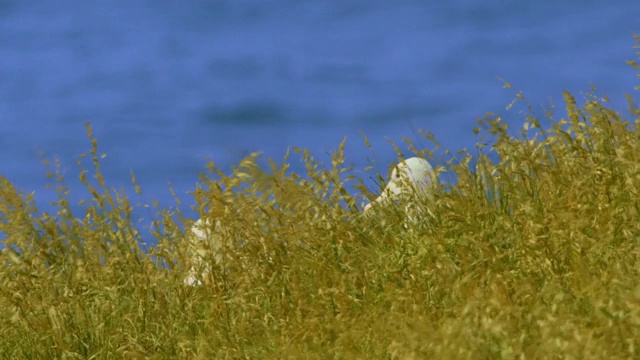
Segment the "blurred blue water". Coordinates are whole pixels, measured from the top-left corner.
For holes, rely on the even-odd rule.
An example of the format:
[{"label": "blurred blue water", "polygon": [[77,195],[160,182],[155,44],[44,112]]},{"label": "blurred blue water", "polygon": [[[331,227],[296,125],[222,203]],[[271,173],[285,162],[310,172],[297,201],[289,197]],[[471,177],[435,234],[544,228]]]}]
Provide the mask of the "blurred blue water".
[{"label": "blurred blue water", "polygon": [[[134,1],[114,0],[0,1],[0,173],[28,192],[35,191],[41,206],[55,198],[53,191],[43,189],[46,181],[37,151],[59,156],[72,180],[77,174],[75,159],[89,148],[83,124],[90,121],[107,157],[103,163],[108,183],[129,188],[130,171],[135,171],[148,199],[158,199],[162,205],[173,203],[166,185],[170,181],[184,200],[184,211],[193,202],[184,192],[193,189],[207,157],[226,169],[252,151],[263,151],[266,157],[281,159],[289,146],[305,147],[320,155],[336,148],[344,136],[348,137],[346,158],[363,168],[369,158],[376,159],[376,170],[384,172],[396,156],[385,138],[399,142],[404,136],[418,141],[415,129],[431,130],[445,147],[455,150],[473,146],[475,120],[492,111],[517,127],[524,116],[504,109],[514,96],[514,89],[505,90],[497,77],[507,80],[524,93],[537,110],[551,99],[562,108],[561,91],[570,90],[580,99],[593,83],[621,110],[626,109],[623,96],[639,84],[633,71],[624,61],[635,58],[632,33],[640,33],[640,3],[636,0],[574,2],[566,0],[527,2],[520,1],[342,0],[303,1],[281,0],[178,1],[174,0]],[[75,197],[87,197],[78,182],[69,180]],[[360,132],[369,136],[374,152],[364,147]]]}]

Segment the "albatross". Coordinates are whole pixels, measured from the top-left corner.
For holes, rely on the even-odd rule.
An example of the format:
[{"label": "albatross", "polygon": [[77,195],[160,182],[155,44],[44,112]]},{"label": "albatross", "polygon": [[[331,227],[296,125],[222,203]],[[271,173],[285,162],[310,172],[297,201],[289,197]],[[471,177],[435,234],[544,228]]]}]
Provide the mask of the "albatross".
[{"label": "albatross", "polygon": [[[389,181],[379,197],[365,206],[364,213],[369,214],[374,208],[400,202],[405,205],[405,210],[410,220],[415,216],[416,206],[422,198],[429,198],[436,178],[434,170],[427,160],[417,157],[413,157],[400,161],[393,170]],[[191,258],[192,266],[187,277],[184,281],[186,285],[201,285],[201,279],[211,272],[207,254],[213,253],[212,259],[217,263],[221,263],[224,244],[224,228],[218,219],[214,224],[211,219],[201,219],[195,222],[187,235],[189,246],[188,253]]]},{"label": "albatross", "polygon": [[373,208],[401,202],[405,204],[405,211],[410,212],[409,210],[414,209],[416,204],[416,199],[419,202],[421,198],[429,198],[431,194],[436,177],[433,167],[424,159],[417,157],[411,157],[400,162],[392,171],[389,181],[379,197],[365,206],[364,211],[365,214],[370,213]]},{"label": "albatross", "polygon": [[191,258],[192,266],[187,277],[184,281],[188,286],[201,285],[200,275],[204,277],[209,273],[210,267],[207,261],[207,253],[212,250],[215,261],[219,263],[222,259],[221,252],[223,248],[223,244],[221,236],[218,232],[221,227],[220,221],[216,221],[215,226],[211,226],[211,221],[200,218],[193,224],[187,237],[188,241],[188,253]]}]

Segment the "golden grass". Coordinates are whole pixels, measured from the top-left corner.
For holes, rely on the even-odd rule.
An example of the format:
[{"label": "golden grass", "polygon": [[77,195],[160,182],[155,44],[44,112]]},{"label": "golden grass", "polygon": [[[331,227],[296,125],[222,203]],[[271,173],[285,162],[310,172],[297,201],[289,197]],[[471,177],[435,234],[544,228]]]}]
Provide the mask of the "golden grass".
[{"label": "golden grass", "polygon": [[454,171],[458,182],[438,189],[429,203],[421,204],[426,217],[406,230],[401,207],[386,209],[369,218],[361,214],[362,199],[348,191],[357,180],[346,166],[341,145],[328,169],[317,163],[307,151],[301,151],[308,171],[304,176],[291,173],[286,165],[264,170],[256,166],[256,155],[249,156],[228,175],[217,173],[215,181],[204,175],[194,194],[202,217],[225,224],[226,260],[217,264],[212,253],[209,257],[210,272],[200,287],[183,284],[192,264],[184,231],[192,225],[175,209],[164,210],[154,233],[159,244],[143,250],[140,234],[131,219],[132,206],[124,192],[108,188],[100,171],[97,143],[91,133],[93,170],[79,175],[91,194],[80,217],[72,213],[61,172],[50,174],[60,183],[57,213],[39,215],[32,196],[18,191],[0,176],[0,229],[6,246],[0,255],[0,359],[96,359],[331,358],[452,359],[519,358],[632,359],[640,356],[640,110],[630,101],[631,122],[621,117],[600,101],[588,100],[580,108],[569,94],[565,94],[567,117],[543,129],[535,118],[527,118],[522,137],[509,136],[499,118],[482,122],[491,147],[479,147],[477,155],[462,154],[461,161],[447,163],[435,171]]}]

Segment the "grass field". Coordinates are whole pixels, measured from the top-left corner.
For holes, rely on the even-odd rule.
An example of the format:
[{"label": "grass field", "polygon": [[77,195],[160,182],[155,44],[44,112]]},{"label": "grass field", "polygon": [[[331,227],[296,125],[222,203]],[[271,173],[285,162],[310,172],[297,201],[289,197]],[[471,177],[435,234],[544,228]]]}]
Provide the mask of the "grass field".
[{"label": "grass field", "polygon": [[[543,128],[533,116],[523,119],[523,132],[515,137],[497,117],[483,122],[478,130],[484,144],[470,152],[463,152],[435,170],[455,172],[457,183],[440,186],[429,201],[418,205],[425,216],[407,227],[402,206],[379,209],[373,217],[361,214],[362,198],[352,194],[359,181],[345,164],[342,147],[335,152],[331,166],[318,164],[308,152],[302,152],[308,173],[295,175],[284,164],[261,170],[252,155],[237,166],[231,174],[209,173],[194,192],[201,216],[224,223],[224,238],[228,245],[223,261],[216,262],[210,253],[211,271],[198,287],[183,284],[192,264],[185,232],[194,221],[181,218],[180,204],[163,211],[154,233],[159,244],[145,249],[131,215],[133,207],[124,192],[108,187],[101,173],[97,142],[88,129],[93,146],[86,158],[94,162],[91,170],[79,174],[90,195],[84,203],[85,213],[73,215],[61,172],[49,174],[60,184],[56,214],[39,212],[32,198],[0,176],[0,230],[6,246],[0,255],[0,359],[209,359],[226,358],[373,359],[476,359],[511,358],[640,359],[640,109],[631,102],[625,118],[607,107],[606,101],[589,98],[579,106],[571,95],[565,94],[566,112]],[[429,158],[429,152],[416,148],[416,152]],[[130,190],[140,191],[134,180]]]}]

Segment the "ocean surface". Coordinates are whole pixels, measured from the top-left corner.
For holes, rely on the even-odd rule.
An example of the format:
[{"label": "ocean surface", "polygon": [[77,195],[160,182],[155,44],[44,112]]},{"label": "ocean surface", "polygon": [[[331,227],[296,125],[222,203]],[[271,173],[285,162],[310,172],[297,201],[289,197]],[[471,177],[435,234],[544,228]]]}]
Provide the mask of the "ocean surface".
[{"label": "ocean surface", "polygon": [[[45,211],[57,195],[44,186],[48,183],[39,153],[60,158],[74,199],[90,197],[77,180],[76,159],[90,148],[83,123],[89,121],[99,142],[100,152],[108,155],[101,161],[108,185],[126,189],[135,202],[157,199],[163,207],[174,204],[167,185],[171,183],[180,197],[186,215],[196,216],[188,207],[195,202],[186,192],[194,189],[208,158],[227,171],[250,152],[262,151],[264,159],[281,160],[289,147],[306,147],[323,160],[347,136],[346,159],[362,170],[371,160],[376,168],[361,175],[369,179],[397,158],[387,139],[400,143],[405,136],[426,147],[416,129],[433,132],[444,148],[455,150],[474,147],[476,121],[489,113],[500,114],[515,132],[523,122],[523,107],[505,108],[520,90],[540,116],[551,100],[557,107],[556,117],[563,117],[562,91],[569,90],[582,102],[592,84],[620,111],[626,112],[625,93],[639,99],[637,71],[624,63],[637,58],[633,33],[640,33],[640,4],[639,0],[593,1],[543,0],[539,1],[329,0],[230,0],[194,1],[160,0],[58,1],[0,0],[0,173],[27,193],[35,191],[37,202]],[[136,197],[129,182],[133,171],[144,191],[144,198]],[[364,146],[361,133],[369,137],[373,151]],[[303,171],[301,162],[293,161],[294,170]],[[502,79],[514,86],[505,90]]]}]

